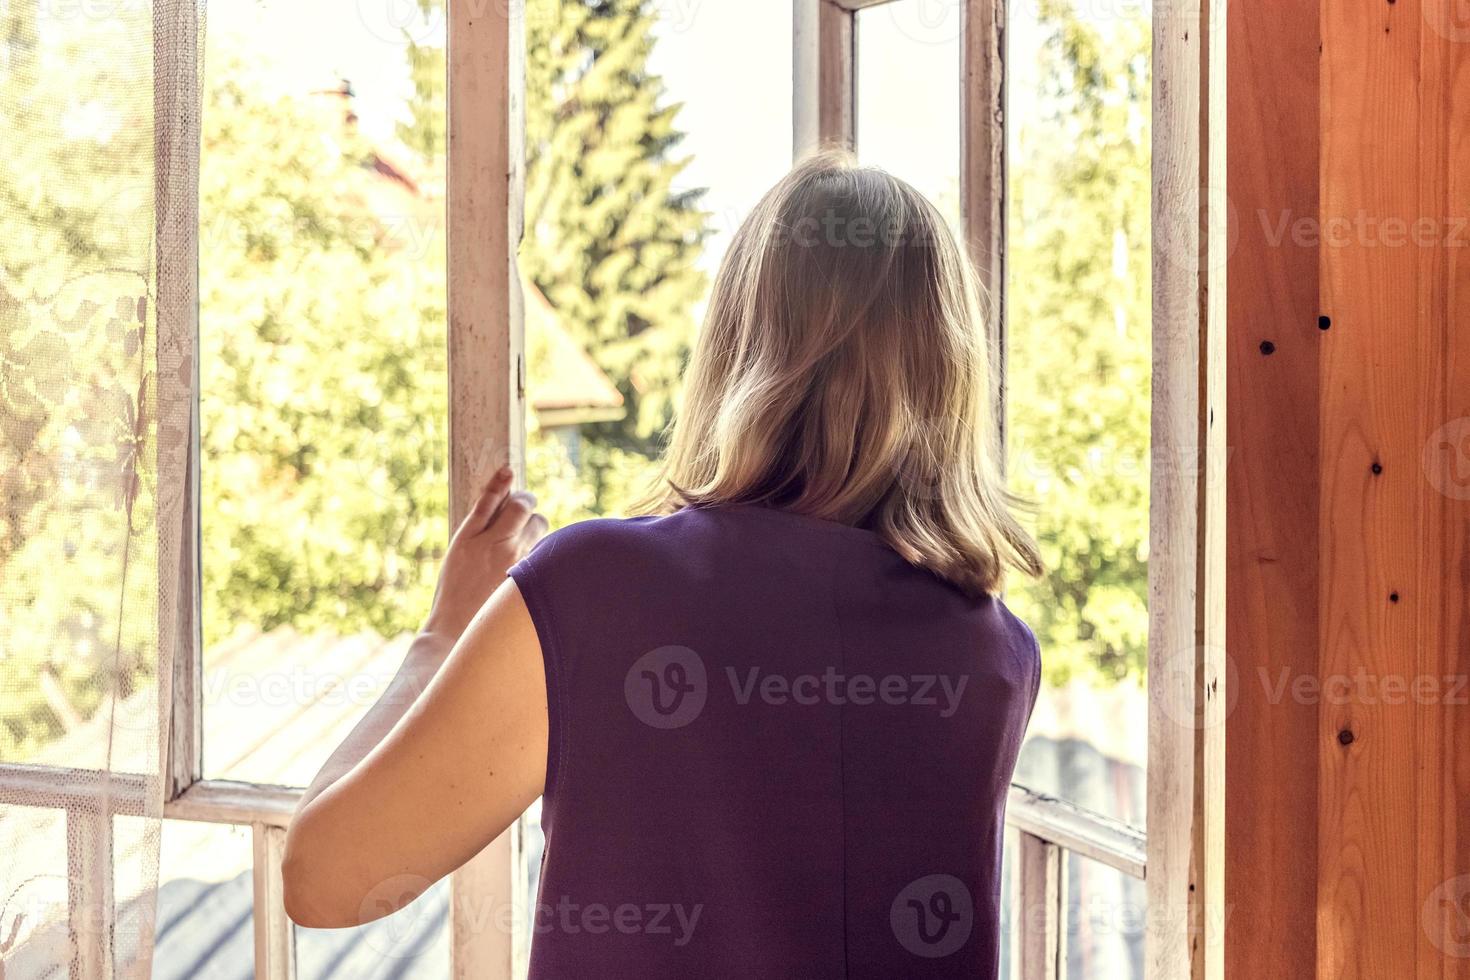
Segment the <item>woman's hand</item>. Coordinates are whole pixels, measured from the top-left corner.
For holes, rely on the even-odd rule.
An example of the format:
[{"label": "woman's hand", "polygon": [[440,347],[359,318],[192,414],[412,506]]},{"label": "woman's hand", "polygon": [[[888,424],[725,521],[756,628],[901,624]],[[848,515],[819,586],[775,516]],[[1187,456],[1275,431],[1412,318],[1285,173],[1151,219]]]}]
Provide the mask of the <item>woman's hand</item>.
[{"label": "woman's hand", "polygon": [[507,466],[500,469],[484,488],[468,516],[454,534],[445,557],[432,606],[424,631],[447,639],[451,645],[458,640],[489,597],[503,581],[508,570],[548,531],[546,517],[534,512],[536,497],[526,492],[511,492],[512,470]]},{"label": "woman's hand", "polygon": [[304,793],[288,832],[282,874],[286,911],[299,924],[322,928],[358,925],[393,911],[475,855],[500,834],[544,791],[549,728],[543,656],[537,631],[517,585],[504,574],[546,531],[547,520],[533,513],[534,497],[512,492],[509,468],[496,473],[451,541],[430,615],[387,689],[330,757]]}]

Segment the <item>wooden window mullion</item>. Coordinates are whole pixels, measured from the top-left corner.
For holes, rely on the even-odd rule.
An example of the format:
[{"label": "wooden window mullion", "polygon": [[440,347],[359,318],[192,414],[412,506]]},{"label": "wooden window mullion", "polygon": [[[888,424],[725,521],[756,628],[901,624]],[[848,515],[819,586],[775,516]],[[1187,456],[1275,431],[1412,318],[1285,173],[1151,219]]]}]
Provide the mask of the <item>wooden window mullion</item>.
[{"label": "wooden window mullion", "polygon": [[839,147],[856,148],[856,13],[832,0],[794,0],[793,44],[794,144],[797,162],[822,149]]},{"label": "wooden window mullion", "polygon": [[1216,0],[1153,7],[1153,390],[1150,508],[1148,684],[1149,706],[1146,975],[1151,980],[1223,980],[1224,852],[1226,658],[1224,653],[1225,525],[1225,275],[1229,241],[1229,204],[1225,196],[1225,4]]},{"label": "wooden window mullion", "polygon": [[[525,66],[524,0],[492,4],[448,4],[448,341],[451,522],[456,523],[466,514],[483,482],[497,466],[510,462],[524,480],[525,373],[522,294],[516,256],[523,223]],[[526,954],[520,929],[505,927],[501,909],[524,909],[523,884],[515,873],[521,828],[516,824],[452,876],[450,894],[451,972],[453,976],[508,980]]]},{"label": "wooden window mullion", "polygon": [[1007,304],[1007,243],[1006,24],[1006,0],[964,0],[962,9],[961,114],[961,209],[964,232],[987,302],[986,332],[991,355],[992,414],[999,451],[1004,460],[1006,442]]},{"label": "wooden window mullion", "polygon": [[252,825],[252,856],[254,956],[254,975],[257,980],[294,980],[296,973],[294,927],[285,913],[283,894],[282,865],[287,830],[283,827],[257,823]]}]

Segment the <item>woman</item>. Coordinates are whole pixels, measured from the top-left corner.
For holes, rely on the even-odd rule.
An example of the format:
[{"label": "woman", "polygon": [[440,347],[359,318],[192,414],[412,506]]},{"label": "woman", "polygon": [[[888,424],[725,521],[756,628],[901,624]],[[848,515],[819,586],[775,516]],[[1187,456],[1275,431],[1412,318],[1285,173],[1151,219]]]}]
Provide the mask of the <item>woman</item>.
[{"label": "woman", "polygon": [[284,868],[287,911],[303,926],[352,926],[391,912],[477,853],[543,793],[546,842],[530,970],[535,977],[995,977],[998,966],[1000,865],[1006,793],[1040,678],[1036,639],[997,599],[1007,567],[1038,573],[1038,550],[1014,518],[996,472],[988,411],[988,359],[975,276],[937,211],[918,192],[884,173],[829,154],[800,166],[767,195],[738,233],[716,281],[657,498],[644,518],[583,522],[539,540],[547,526],[505,468],[494,476],[451,543],[432,610],[396,680],[309,787],[290,829]]}]

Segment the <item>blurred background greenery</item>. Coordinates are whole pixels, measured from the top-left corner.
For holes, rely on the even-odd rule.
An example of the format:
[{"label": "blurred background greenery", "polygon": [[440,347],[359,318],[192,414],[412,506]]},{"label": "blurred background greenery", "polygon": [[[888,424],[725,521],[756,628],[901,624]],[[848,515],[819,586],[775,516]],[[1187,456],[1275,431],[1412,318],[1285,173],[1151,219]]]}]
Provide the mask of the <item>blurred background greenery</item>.
[{"label": "blurred background greenery", "polygon": [[[409,113],[388,145],[351,125],[351,89],[274,93],[249,53],[211,42],[203,120],[200,265],[203,570],[208,645],[243,630],[396,634],[420,625],[447,536],[445,312],[442,172],[445,147],[443,38],[406,33],[400,49],[414,83]],[[1037,503],[1033,521],[1050,569],[1039,583],[1014,582],[1010,600],[1041,636],[1050,681],[1137,682],[1144,667],[1149,413],[1148,19],[1095,24],[1060,0],[1039,4],[1044,49],[1034,54],[1041,95],[1028,117],[1014,119],[1010,257],[1009,470],[1014,487]],[[527,287],[533,413],[527,476],[555,524],[626,511],[652,475],[709,282],[700,256],[714,219],[681,183],[680,107],[649,67],[659,7],[651,0],[528,0],[527,217],[521,260]],[[75,477],[27,464],[71,442],[111,461],[130,446],[128,432],[81,433],[51,423],[41,400],[5,380],[63,353],[45,346],[57,323],[37,324],[34,297],[53,295],[48,256],[63,252],[105,255],[147,229],[117,225],[115,202],[66,199],[67,182],[35,179],[75,163],[64,126],[37,127],[25,101],[46,90],[104,93],[151,84],[82,59],[37,58],[34,4],[0,6],[3,220],[0,230],[0,486],[0,571],[10,608],[0,630],[0,669],[18,681],[0,690],[0,760],[21,759],[95,708],[81,681],[103,667],[92,654],[120,583],[88,580],[79,561],[73,590],[97,606],[96,622],[56,604],[50,558],[60,536],[82,554],[103,536],[73,526]],[[118,284],[116,308],[87,309],[75,332],[89,344],[125,346],[144,283]],[[99,150],[146,168],[152,123],[134,118]],[[116,377],[91,379],[90,398],[137,386],[120,367]],[[569,377],[597,390],[585,399],[558,397]],[[444,0],[422,0],[432,19]]]}]

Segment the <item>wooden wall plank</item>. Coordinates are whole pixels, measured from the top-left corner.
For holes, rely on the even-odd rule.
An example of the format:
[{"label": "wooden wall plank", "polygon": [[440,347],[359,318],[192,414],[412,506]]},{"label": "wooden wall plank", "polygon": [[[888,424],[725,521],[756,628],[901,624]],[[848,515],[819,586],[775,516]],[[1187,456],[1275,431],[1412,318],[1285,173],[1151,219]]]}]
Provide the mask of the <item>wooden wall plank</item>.
[{"label": "wooden wall plank", "polygon": [[[1445,509],[1439,535],[1446,548],[1439,567],[1425,570],[1424,579],[1446,585],[1438,627],[1440,658],[1435,665],[1456,691],[1443,697],[1437,722],[1440,768],[1426,771],[1437,782],[1438,794],[1429,796],[1423,808],[1441,820],[1436,869],[1428,880],[1435,885],[1424,903],[1437,902],[1438,919],[1431,922],[1432,949],[1422,951],[1429,963],[1439,962],[1442,980],[1470,980],[1470,937],[1467,933],[1466,896],[1470,894],[1470,9],[1455,0],[1427,0],[1435,33],[1426,37],[1440,48],[1444,64],[1439,108],[1449,116],[1443,126],[1444,209],[1442,259],[1438,272],[1443,278],[1441,335],[1446,347],[1444,359],[1445,423],[1433,433],[1435,452],[1448,468],[1447,478],[1434,485]],[[1449,937],[1455,937],[1455,949],[1448,950]]]},{"label": "wooden wall plank", "polygon": [[1419,258],[1418,321],[1422,335],[1418,368],[1421,378],[1422,507],[1417,537],[1421,547],[1415,594],[1408,598],[1420,635],[1416,676],[1426,679],[1432,697],[1414,699],[1418,712],[1416,756],[1418,785],[1416,898],[1420,917],[1415,977],[1426,980],[1470,977],[1470,933],[1466,932],[1465,904],[1470,895],[1470,805],[1470,714],[1463,685],[1470,674],[1470,263],[1465,255],[1470,248],[1470,10],[1452,0],[1424,0],[1420,50],[1420,147],[1419,216],[1432,235],[1414,245]]},{"label": "wooden wall plank", "polygon": [[[1414,582],[1400,597],[1420,639],[1413,676],[1443,676],[1448,650],[1438,641],[1448,612],[1446,601],[1455,591],[1441,575],[1448,549],[1443,535],[1450,509],[1443,495],[1434,490],[1431,471],[1416,473],[1422,500],[1415,536],[1421,548]],[[1420,404],[1418,437],[1427,450],[1436,430],[1446,422],[1451,395],[1444,383],[1448,377],[1446,359],[1454,349],[1453,338],[1447,335],[1446,297],[1448,288],[1444,248],[1433,242],[1411,248],[1418,263],[1415,324],[1419,335],[1417,374],[1423,381],[1417,392]],[[1455,819],[1442,808],[1455,797],[1446,795],[1443,774],[1446,770],[1444,733],[1438,722],[1442,714],[1434,703],[1416,703],[1414,756],[1420,768],[1414,816],[1415,861],[1411,872],[1416,896],[1432,896],[1444,878],[1443,863],[1446,825]],[[1443,96],[1447,90],[1434,86],[1420,88],[1419,137],[1421,148],[1417,214],[1446,214],[1448,176],[1444,167],[1447,130],[1450,118]],[[1417,946],[1412,959],[1415,969],[1404,969],[1402,974],[1425,980],[1442,980],[1445,961],[1434,942],[1455,932],[1435,933],[1434,923],[1423,921],[1410,942]],[[1445,39],[1426,29],[1419,36],[1421,79],[1440,77],[1447,65]],[[1440,915],[1439,926],[1452,925],[1443,918],[1454,903],[1435,904],[1429,897],[1430,908]],[[1422,0],[1426,19],[1433,0]]]},{"label": "wooden wall plank", "polygon": [[[1229,621],[1232,653],[1242,676],[1229,742],[1229,973],[1362,980],[1470,978],[1470,942],[1463,910],[1470,893],[1470,713],[1463,688],[1470,670],[1470,235],[1470,11],[1454,0],[1404,0],[1364,4],[1238,0],[1232,9],[1230,194],[1247,219],[1230,275],[1231,488]],[[1320,49],[1308,42],[1313,24],[1320,28]]]},{"label": "wooden wall plank", "polygon": [[[524,0],[488,4],[450,4],[448,31],[448,260],[451,521],[457,523],[467,511],[484,480],[506,461],[516,466],[518,480],[524,480],[524,409],[525,405],[523,303],[515,253],[522,235],[524,167]],[[514,827],[453,875],[451,887],[451,971],[454,977],[499,980],[512,976],[518,936],[500,927],[496,910],[513,907],[519,897],[514,874],[513,846],[517,835]]]},{"label": "wooden wall plank", "polygon": [[1317,705],[1279,694],[1281,681],[1316,677],[1318,650],[1318,434],[1319,348],[1330,332],[1320,330],[1318,253],[1310,235],[1319,215],[1319,0],[1237,0],[1229,5],[1227,188],[1236,213],[1238,241],[1229,261],[1227,350],[1229,463],[1227,481],[1227,647],[1234,667],[1226,728],[1226,977],[1314,977],[1316,961]]},{"label": "wooden wall plank", "polygon": [[[1333,322],[1321,347],[1320,621],[1318,674],[1326,690],[1361,676],[1378,682],[1411,673],[1418,659],[1417,597],[1406,594],[1417,582],[1422,484],[1418,432],[1422,330],[1417,317],[1419,258],[1414,248],[1390,246],[1384,238],[1390,221],[1415,222],[1420,203],[1419,58],[1423,17],[1420,0],[1402,0],[1395,4],[1323,4],[1321,204],[1324,234],[1320,255],[1322,306]],[[1415,898],[1416,710],[1353,686],[1349,697],[1322,697],[1318,717],[1318,975],[1333,978],[1398,978],[1414,963],[1419,913]],[[1396,590],[1409,601],[1392,603]]]}]

